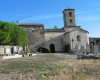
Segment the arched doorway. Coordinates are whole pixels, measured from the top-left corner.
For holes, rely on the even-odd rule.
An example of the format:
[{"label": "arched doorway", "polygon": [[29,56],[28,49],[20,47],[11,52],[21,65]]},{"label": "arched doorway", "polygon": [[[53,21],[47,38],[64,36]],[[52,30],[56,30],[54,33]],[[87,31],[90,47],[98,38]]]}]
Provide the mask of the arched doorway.
[{"label": "arched doorway", "polygon": [[55,45],[54,44],[50,44],[50,53],[55,53]]}]

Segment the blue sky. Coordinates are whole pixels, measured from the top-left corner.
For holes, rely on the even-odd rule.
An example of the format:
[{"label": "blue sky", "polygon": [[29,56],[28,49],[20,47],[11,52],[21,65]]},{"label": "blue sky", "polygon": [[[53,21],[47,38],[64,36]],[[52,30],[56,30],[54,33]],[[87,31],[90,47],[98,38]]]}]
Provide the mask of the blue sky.
[{"label": "blue sky", "polygon": [[67,9],[69,5],[69,8],[74,9],[75,9],[76,25],[78,26],[82,26],[80,27],[88,31],[89,31],[89,37],[100,37],[100,0],[0,0],[0,20],[10,22],[15,21],[13,22],[19,21],[21,23],[40,23],[44,24],[45,28],[49,28],[50,29],[55,27],[53,26],[57,26],[58,28],[62,28],[64,26],[63,21],[63,17],[62,12],[65,8]]}]

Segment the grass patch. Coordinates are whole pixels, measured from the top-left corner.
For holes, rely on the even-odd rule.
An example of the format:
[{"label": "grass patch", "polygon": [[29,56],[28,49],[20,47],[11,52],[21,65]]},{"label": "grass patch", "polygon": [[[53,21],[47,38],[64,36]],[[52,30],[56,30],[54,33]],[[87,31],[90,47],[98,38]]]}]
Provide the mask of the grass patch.
[{"label": "grass patch", "polygon": [[92,62],[96,63],[100,62],[100,60],[95,60]]},{"label": "grass patch", "polygon": [[[69,59],[65,56],[60,56],[53,54],[40,54],[38,55],[29,57],[25,57],[16,59],[2,60],[0,62],[0,74],[2,74],[2,75],[0,78],[0,80],[2,80],[4,79],[1,79],[1,77],[6,77],[5,76],[4,74],[9,75],[13,77],[9,78],[8,76],[7,79],[13,79],[21,80],[21,77],[24,80],[28,80],[30,78],[34,80],[46,80],[44,79],[48,80],[50,79],[51,80],[69,80],[78,79],[87,80],[85,79],[89,80],[89,76],[90,78],[92,74],[94,80],[95,80],[95,78],[99,80],[100,78],[98,74],[97,76],[97,72],[100,73],[100,61],[98,60],[75,60]],[[13,72],[13,75],[17,75],[15,76],[12,76],[12,75]]]},{"label": "grass patch", "polygon": [[10,74],[10,71],[8,70],[3,70],[1,71],[0,72],[0,73],[5,74]]},{"label": "grass patch", "polygon": [[55,69],[56,70],[60,70],[64,68],[63,66],[53,65],[49,66],[39,65],[35,65],[35,69],[36,69],[41,72],[44,71],[48,71],[44,73],[37,73],[38,79],[42,79],[46,78],[50,76],[53,76],[54,74]]},{"label": "grass patch", "polygon": [[71,78],[79,78],[77,79],[81,78],[85,78],[83,77],[85,76],[76,74],[71,76],[73,77]]},{"label": "grass patch", "polygon": [[43,80],[48,77],[51,76],[55,75],[52,73],[54,72],[49,72],[47,73],[37,74],[39,80]]},{"label": "grass patch", "polygon": [[98,71],[95,69],[90,69],[85,72],[87,73],[94,73],[92,72],[96,73]]}]

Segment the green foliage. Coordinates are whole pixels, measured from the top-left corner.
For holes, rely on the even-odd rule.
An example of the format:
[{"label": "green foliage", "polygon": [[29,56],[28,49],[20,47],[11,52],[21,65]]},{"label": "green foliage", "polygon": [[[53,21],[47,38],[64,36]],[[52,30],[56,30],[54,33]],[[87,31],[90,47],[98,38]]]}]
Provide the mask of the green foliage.
[{"label": "green foliage", "polygon": [[68,53],[71,51],[71,48],[69,44],[68,44],[64,46],[64,50],[67,54]]},{"label": "green foliage", "polygon": [[95,69],[90,69],[86,71],[87,75],[88,73],[97,72],[97,70]]},{"label": "green foliage", "polygon": [[28,51],[30,51],[30,53],[33,53],[33,47],[29,47]]},{"label": "green foliage", "polygon": [[0,21],[0,44],[3,45],[11,45],[18,46],[22,46],[26,45],[26,44],[28,41],[27,37],[26,32],[23,28],[18,26],[14,23],[13,22],[11,23]]},{"label": "green foliage", "polygon": [[41,71],[42,70],[49,70],[49,72],[47,72],[40,74],[42,73],[37,73],[38,77],[38,79],[39,79],[43,80],[41,79],[45,80],[43,79],[50,76],[53,76],[56,69],[57,70],[61,70],[65,67],[56,65],[51,66],[39,65],[35,65],[35,67],[34,65],[35,69],[37,69]]},{"label": "green foliage", "polygon": [[29,56],[32,56],[32,54],[29,54]]},{"label": "green foliage", "polygon": [[0,31],[0,44],[8,44],[10,42],[11,38],[10,39],[10,34],[1,30]]},{"label": "green foliage", "polygon": [[55,75],[51,72],[47,72],[49,73],[38,74],[40,73],[36,74],[38,75],[38,79],[40,80],[44,80],[44,78],[46,78],[50,76],[51,76]]},{"label": "green foliage", "polygon": [[10,71],[8,70],[2,70],[1,73],[6,74],[10,74]]},{"label": "green foliage", "polygon": [[84,78],[84,76],[79,74],[80,75],[76,74],[71,76],[73,77],[71,78]]},{"label": "green foliage", "polygon": [[1,50],[0,53],[1,55]]},{"label": "green foliage", "polygon": [[92,51],[93,53],[93,49],[90,45],[90,51]]},{"label": "green foliage", "polygon": [[49,53],[49,50],[46,48],[40,47],[36,50],[39,52],[41,52],[42,49],[42,53]]},{"label": "green foliage", "polygon": [[39,65],[35,65],[34,67],[39,70],[46,70],[55,71],[56,69],[60,70],[64,68],[65,67],[56,65],[51,66]]}]

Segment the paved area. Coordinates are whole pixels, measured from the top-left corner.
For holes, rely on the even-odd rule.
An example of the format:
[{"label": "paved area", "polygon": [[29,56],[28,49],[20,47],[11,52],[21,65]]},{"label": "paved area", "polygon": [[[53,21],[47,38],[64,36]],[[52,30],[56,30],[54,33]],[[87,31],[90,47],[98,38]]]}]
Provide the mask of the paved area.
[{"label": "paved area", "polygon": [[59,53],[54,55],[62,56],[66,57],[68,59],[77,59],[77,55],[72,55],[66,54],[68,55]]}]

